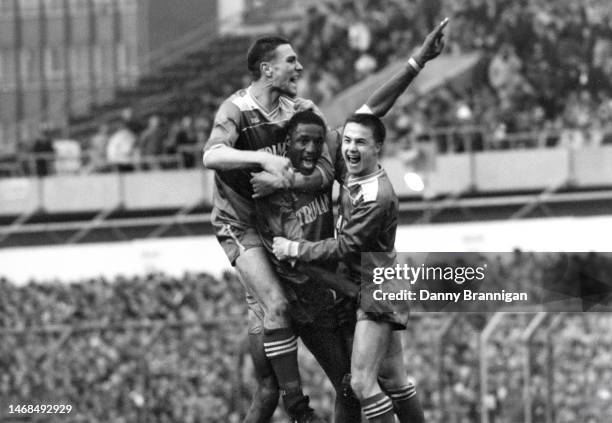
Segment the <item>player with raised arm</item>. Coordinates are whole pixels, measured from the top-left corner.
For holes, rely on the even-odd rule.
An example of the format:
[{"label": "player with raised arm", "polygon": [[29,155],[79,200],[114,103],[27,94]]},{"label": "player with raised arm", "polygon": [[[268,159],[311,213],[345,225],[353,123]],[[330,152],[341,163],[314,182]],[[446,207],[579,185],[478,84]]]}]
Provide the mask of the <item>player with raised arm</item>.
[{"label": "player with raised arm", "polygon": [[[385,138],[384,124],[372,114],[355,114],[346,121],[343,132],[341,152],[346,164],[348,177],[341,191],[341,215],[337,227],[337,237],[314,242],[305,240],[291,241],[280,237],[274,238],[273,253],[280,259],[298,259],[305,262],[341,260],[346,264],[349,277],[358,285],[369,269],[376,267],[392,267],[395,260],[394,245],[398,214],[398,201],[388,177],[378,163],[378,156]],[[405,383],[404,369],[401,360],[401,340],[395,330],[406,328],[407,315],[403,313],[365,311],[360,303],[357,315],[351,362],[351,387],[361,402],[362,410],[370,422],[394,423],[393,401],[380,388],[378,377],[382,374],[389,383],[396,379],[395,385],[406,386],[406,396],[412,398],[414,394],[414,387]],[[384,359],[398,367],[386,372],[382,364]]]},{"label": "player with raised arm", "polygon": [[[361,109],[369,112],[376,110],[377,114],[385,114],[412,80],[422,66],[428,61],[438,56],[443,47],[443,30],[447,22],[445,19],[436,29],[429,34],[416,56],[410,59],[405,69],[396,75],[374,93],[365,106]],[[419,403],[415,396],[414,386],[406,381],[403,371],[403,359],[401,353],[401,341],[394,337],[379,377],[382,385],[391,398],[394,407],[402,423],[423,421],[423,414]],[[259,214],[269,215],[274,214],[284,216],[284,224],[271,229],[269,223],[265,222],[268,234],[282,234],[293,239],[301,239],[313,240],[312,234],[306,237],[300,227],[305,219],[312,219],[315,214],[314,210],[325,210],[320,200],[314,207],[304,209],[297,207],[295,201],[292,207],[286,207],[292,202],[285,199],[291,194],[295,199],[296,193],[275,194],[276,199],[269,202],[268,207],[272,207],[273,213],[268,209]],[[346,289],[332,273],[321,269],[312,279],[316,280],[324,278],[336,289],[342,290]],[[269,386],[262,385],[255,397],[270,407],[276,403],[272,400],[264,401],[265,395],[260,395],[265,391],[269,395],[268,399],[274,395]],[[335,130],[328,141],[333,146],[336,142],[338,133]],[[262,184],[255,192],[267,193],[269,188]],[[312,272],[308,272],[309,267],[303,266],[299,269],[312,276]],[[323,238],[325,232],[319,232],[318,240]],[[337,164],[343,164],[343,160],[338,158]],[[355,291],[348,287],[348,295]],[[252,349],[256,346],[256,342],[251,342]],[[279,274],[285,272],[281,266]],[[249,421],[266,421],[254,419]],[[258,360],[254,357],[256,364]]]},{"label": "player with raised arm", "polygon": [[211,135],[206,145],[203,160],[205,167],[216,170],[211,220],[218,240],[232,264],[236,267],[247,292],[251,293],[264,309],[264,347],[283,395],[285,408],[292,419],[301,422],[319,421],[308,405],[308,397],[303,395],[297,361],[297,340],[291,327],[287,309],[288,303],[277,277],[268,260],[255,227],[255,209],[250,181],[252,171],[263,170],[282,177],[283,182],[292,181],[296,188],[318,190],[326,182],[331,180],[332,170],[328,157],[322,154],[311,177],[299,176],[293,179],[290,161],[283,156],[286,145],[286,125],[296,109],[306,103],[302,100],[293,100],[297,93],[297,81],[303,68],[288,40],[280,37],[264,37],[255,41],[247,55],[248,68],[255,80],[248,88],[240,90],[223,102],[216,115]]}]

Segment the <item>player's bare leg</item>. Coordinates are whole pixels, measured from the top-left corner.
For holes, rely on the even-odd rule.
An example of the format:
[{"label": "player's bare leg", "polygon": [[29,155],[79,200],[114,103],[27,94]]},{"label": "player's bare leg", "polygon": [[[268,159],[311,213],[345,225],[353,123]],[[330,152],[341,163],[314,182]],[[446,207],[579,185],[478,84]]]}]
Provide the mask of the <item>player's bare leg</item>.
[{"label": "player's bare leg", "polygon": [[415,385],[408,381],[405,369],[401,336],[401,332],[393,331],[391,335],[388,351],[382,361],[379,373],[379,382],[386,394],[391,398],[395,412],[399,419],[400,423],[424,423],[424,414],[419,401],[416,395]]},{"label": "player's bare leg", "polygon": [[356,324],[351,363],[351,385],[354,392],[360,400],[362,410],[370,423],[394,423],[394,414],[391,400],[381,389],[378,383],[378,376],[383,357],[387,351],[392,331],[391,324],[384,322],[377,322],[370,320],[358,320]]},{"label": "player's bare leg", "polygon": [[241,252],[235,262],[235,266],[241,276],[244,285],[247,291],[252,294],[264,310],[264,319],[263,326],[265,331],[283,329],[291,327],[287,309],[288,303],[283,291],[279,280],[270,263],[263,247],[256,247],[247,249]]},{"label": "player's bare leg", "polygon": [[287,309],[288,304],[277,276],[268,260],[265,250],[261,247],[242,250],[235,262],[235,266],[239,272],[243,283],[248,292],[252,294],[264,310],[263,337],[263,344],[266,357],[269,359],[282,394],[285,408],[290,416],[298,421],[306,416],[312,416],[312,411],[308,405],[308,397],[303,395],[297,359],[297,339],[291,327]]}]

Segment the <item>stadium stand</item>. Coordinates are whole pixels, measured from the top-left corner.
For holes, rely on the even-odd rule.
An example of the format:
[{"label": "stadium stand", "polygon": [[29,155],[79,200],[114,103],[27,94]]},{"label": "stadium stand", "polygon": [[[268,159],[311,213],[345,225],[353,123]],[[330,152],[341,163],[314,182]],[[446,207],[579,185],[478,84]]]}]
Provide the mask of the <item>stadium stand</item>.
[{"label": "stadium stand", "polygon": [[[204,274],[186,274],[182,279],[155,274],[135,278],[93,279],[69,283],[62,281],[33,282],[19,287],[4,279],[0,280],[0,335],[4,341],[0,344],[3,373],[0,382],[0,398],[16,405],[34,397],[50,401],[69,401],[76,410],[68,416],[55,416],[53,421],[186,422],[237,422],[245,412],[252,386],[252,371],[244,344],[246,323],[239,282],[229,273],[219,280]],[[409,371],[418,384],[429,421],[473,422],[481,418],[480,403],[486,404],[489,422],[518,421],[523,418],[525,379],[522,371],[527,346],[531,351],[529,388],[532,393],[532,422],[543,422],[547,413],[553,413],[557,422],[572,422],[579,418],[590,423],[603,423],[612,418],[610,405],[612,373],[609,354],[612,340],[608,334],[612,316],[607,313],[571,314],[551,313],[530,344],[520,337],[533,315],[508,313],[478,314],[418,313],[413,315],[405,339]],[[331,413],[332,390],[310,355],[303,353],[300,359],[306,384],[318,409]],[[536,255],[505,263],[492,270],[492,276],[506,280],[524,278],[535,270],[550,272],[550,259]],[[498,320],[490,338],[481,341],[484,328]],[[484,370],[488,392],[482,393],[483,359],[488,363]],[[565,257],[555,262],[562,272],[568,267]],[[600,261],[599,271],[610,272],[609,265]],[[279,411],[274,422],[284,421]],[[2,418],[11,418],[4,409]]]},{"label": "stadium stand", "polygon": [[[451,53],[481,52],[485,59],[475,67],[474,80],[453,82],[397,105],[387,120],[396,143],[387,153],[423,148],[434,153],[437,161],[418,164],[444,170],[431,182],[452,200],[474,187],[487,195],[500,192],[540,192],[532,204],[545,203],[558,173],[581,188],[609,185],[609,172],[596,161],[609,154],[603,147],[612,142],[612,17],[608,0],[540,0],[338,1],[315,2],[303,17],[299,32],[289,33],[308,68],[299,88],[304,95],[324,103],[343,90],[400,59],[440,16],[451,16],[448,45]],[[178,279],[158,274],[130,278],[32,282],[22,287],[0,278],[0,421],[24,421],[6,413],[5,402],[22,403],[34,397],[56,402],[69,400],[75,408],[74,414],[36,420],[48,422],[238,422],[245,411],[253,385],[251,370],[244,348],[245,316],[239,286],[232,274],[218,280],[208,275],[187,275]],[[532,423],[544,421],[602,423],[612,421],[611,316],[603,313],[548,315],[527,345],[522,335],[529,325],[524,316],[501,316],[481,351],[480,336],[491,315],[455,315],[415,314],[406,335],[409,369],[418,384],[428,421],[474,422],[482,418],[484,403],[489,422],[513,422],[523,418],[524,386],[530,390]],[[142,78],[137,87],[121,89],[113,102],[93,109],[92,115],[72,118],[68,141],[52,127],[42,127],[40,136],[0,160],[0,177],[104,173],[119,170],[122,163],[109,163],[107,151],[110,138],[123,128],[133,143],[125,171],[167,172],[197,168],[216,106],[232,91],[244,84],[244,54],[251,38],[223,36]],[[499,263],[489,275],[497,283],[528,287],[531,276],[555,278],[560,273],[579,277],[581,268],[597,269],[597,277],[611,281],[612,268],[594,255],[586,259],[522,254],[512,264]],[[4,198],[2,242],[15,243],[10,231],[39,210],[53,211],[54,200],[40,194],[56,182],[31,182],[32,197],[22,209]],[[332,391],[311,357],[303,353],[304,377],[316,408],[330,412]],[[125,175],[113,182],[117,203],[138,217],[147,212],[145,233],[156,233],[151,204],[125,198]],[[550,180],[511,163],[527,163],[531,152],[511,151],[537,148],[558,149],[545,167]],[[520,183],[512,178],[493,178],[502,163],[523,176]],[[483,159],[454,156],[455,152],[501,150]],[[531,350],[528,380],[522,372],[524,349]],[[190,192],[171,205],[186,217],[193,209],[180,203]],[[162,127],[145,129],[145,118],[159,116]],[[16,178],[9,193],[24,192],[25,181]],[[488,391],[482,392],[482,359],[489,360],[485,372]],[[113,209],[94,214],[94,226],[112,213]],[[75,167],[75,141],[82,155]],[[585,147],[601,147],[593,151],[575,151]],[[200,198],[204,184],[194,190]],[[284,419],[279,411],[274,422]],[[173,218],[161,222],[171,226]]]},{"label": "stadium stand", "polygon": [[[406,48],[421,39],[439,16],[451,16],[447,51],[451,53],[481,52],[485,55],[472,82],[447,85],[396,107],[388,119],[394,139],[410,146],[421,140],[433,140],[439,153],[471,150],[569,146],[598,146],[612,141],[612,130],[609,123],[612,115],[612,63],[609,58],[612,50],[612,29],[606,0],[596,0],[580,3],[568,1],[531,0],[520,3],[504,1],[477,1],[399,2],[394,0],[353,2],[325,0],[311,3],[296,30],[288,33],[307,67],[300,84],[300,94],[323,103],[344,89],[406,55]],[[132,108],[138,122],[151,115],[159,115],[162,121],[163,147],[156,155],[132,159],[139,164],[159,161],[158,155],[175,156],[162,159],[171,167],[182,163],[189,167],[195,163],[193,156],[205,141],[201,135],[195,143],[177,144],[180,122],[186,119],[196,123],[203,134],[207,134],[214,109],[229,92],[244,84],[243,59],[250,37],[211,37],[205,46],[141,78],[137,87],[120,90],[113,102],[94,108],[90,116],[74,117],[69,138],[78,140],[84,153],[83,165],[87,170],[105,168],[92,165],[100,155],[91,136],[97,128],[110,123],[112,133],[123,108]],[[11,165],[11,157],[4,158],[3,174],[41,174],[41,166],[32,166],[32,154],[42,151],[25,147],[17,153],[19,166]],[[186,157],[175,154],[181,149]]]}]

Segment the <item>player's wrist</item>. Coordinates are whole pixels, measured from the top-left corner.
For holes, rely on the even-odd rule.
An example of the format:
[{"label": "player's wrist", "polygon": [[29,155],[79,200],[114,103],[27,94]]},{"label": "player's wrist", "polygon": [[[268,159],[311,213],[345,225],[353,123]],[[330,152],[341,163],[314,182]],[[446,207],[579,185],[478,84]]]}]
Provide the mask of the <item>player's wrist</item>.
[{"label": "player's wrist", "polygon": [[423,68],[425,64],[425,62],[422,58],[417,55],[410,57],[407,62],[407,66],[416,73],[418,74]]},{"label": "player's wrist", "polygon": [[288,256],[293,258],[297,258],[299,254],[299,242],[295,241],[290,241],[288,247]]},{"label": "player's wrist", "polygon": [[[302,186],[300,185],[303,181],[303,175],[299,172],[294,172],[293,176],[292,178],[288,178],[287,185],[287,189],[292,190],[296,188],[297,187]],[[300,179],[299,181],[297,180]]]},{"label": "player's wrist", "polygon": [[257,151],[259,152],[254,152],[257,164],[263,169],[265,170],[269,169],[270,165],[270,158],[271,154],[265,152]]}]

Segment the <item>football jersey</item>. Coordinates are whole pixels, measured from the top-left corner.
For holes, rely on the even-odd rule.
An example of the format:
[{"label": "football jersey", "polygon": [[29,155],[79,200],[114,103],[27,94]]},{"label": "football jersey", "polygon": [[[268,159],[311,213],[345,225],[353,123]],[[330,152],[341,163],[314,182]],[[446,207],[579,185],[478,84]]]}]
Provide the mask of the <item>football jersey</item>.
[{"label": "football jersey", "polygon": [[396,255],[394,247],[399,211],[399,203],[391,183],[385,171],[380,168],[372,174],[357,178],[350,176],[341,188],[339,217],[336,227],[336,238],[329,238],[317,242],[305,241],[300,242],[298,250],[298,259],[306,262],[322,260],[326,261],[335,260],[344,262],[349,272],[350,279],[359,284],[363,277],[371,280],[372,268],[394,266]]},{"label": "football jersey", "polygon": [[278,260],[272,253],[273,236],[283,236],[294,240],[305,239],[313,241],[333,236],[334,228],[331,189],[326,189],[318,192],[280,191],[263,199],[256,200],[257,226],[262,242],[268,253],[271,263],[281,280],[284,292],[291,305],[290,313],[294,322],[302,324],[312,324],[316,322],[320,326],[337,320],[334,310],[334,294],[321,282],[310,279],[304,274],[296,270],[291,263]]},{"label": "football jersey", "polygon": [[[238,132],[238,137],[232,145],[227,140],[219,139],[210,139],[205,148],[206,152],[224,145],[232,147],[238,150],[253,151],[261,151],[283,156],[286,150],[287,140],[286,125],[295,112],[293,99],[280,95],[276,108],[268,112],[263,107],[251,93],[252,86],[238,91],[225,100],[238,109],[238,122],[235,117],[224,115],[221,108],[215,119],[215,123],[230,119],[236,127]],[[215,171],[215,187],[213,196],[214,206],[217,210],[213,211],[213,218],[217,218],[237,224],[241,223],[250,226],[254,224],[254,204],[252,200],[253,191],[250,181],[252,172],[261,171],[259,167],[252,168]],[[331,163],[326,148],[317,165],[325,179],[331,180]]]},{"label": "football jersey", "polygon": [[306,281],[306,276],[295,271],[289,263],[278,261],[272,253],[273,236],[282,236],[292,240],[303,240],[316,241],[333,236],[334,229],[331,188],[317,192],[289,191],[280,191],[261,200],[257,200],[257,228],[265,248],[270,254],[271,260],[277,271],[283,278],[298,284]]}]

